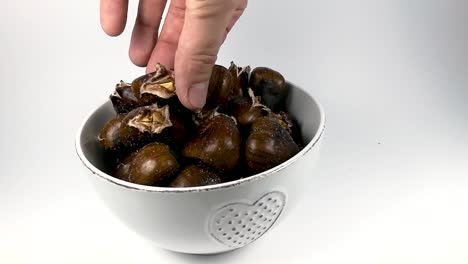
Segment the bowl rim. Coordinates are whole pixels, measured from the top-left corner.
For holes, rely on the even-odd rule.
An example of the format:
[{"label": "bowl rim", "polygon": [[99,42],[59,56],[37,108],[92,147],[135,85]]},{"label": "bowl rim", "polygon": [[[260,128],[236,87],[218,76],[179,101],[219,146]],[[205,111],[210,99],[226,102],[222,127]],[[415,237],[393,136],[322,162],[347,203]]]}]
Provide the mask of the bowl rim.
[{"label": "bowl rim", "polygon": [[239,179],[232,181],[211,185],[191,187],[167,187],[149,186],[137,184],[118,179],[102,171],[93,165],[85,156],[81,147],[81,135],[84,127],[93,114],[106,103],[102,104],[86,115],[79,128],[75,138],[75,149],[76,153],[83,164],[91,173],[113,184],[129,189],[148,192],[169,193],[186,193],[212,191],[229,188],[245,184],[259,180],[269,175],[282,170],[298,160],[312,150],[314,146],[318,143],[324,133],[326,122],[325,114],[322,105],[306,90],[288,81],[288,84],[300,90],[309,96],[310,98],[315,104],[319,112],[320,121],[317,132],[307,145],[298,153],[294,156],[286,161],[268,170],[248,177]]}]

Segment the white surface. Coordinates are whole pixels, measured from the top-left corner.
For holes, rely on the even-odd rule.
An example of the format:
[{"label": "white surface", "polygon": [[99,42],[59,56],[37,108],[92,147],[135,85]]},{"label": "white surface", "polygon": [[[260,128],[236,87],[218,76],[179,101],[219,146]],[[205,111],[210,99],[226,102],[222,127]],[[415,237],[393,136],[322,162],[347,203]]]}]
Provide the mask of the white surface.
[{"label": "white surface", "polygon": [[[115,82],[121,79],[130,80],[144,71],[130,65],[127,55],[130,28],[118,39],[105,37],[98,26],[98,1],[17,1],[2,1],[2,22],[0,26],[1,127],[0,142],[0,263],[165,263],[468,263],[468,257],[468,103],[468,3],[464,1],[395,0],[379,1],[289,1],[250,0],[248,10],[230,36],[219,57],[219,63],[226,64],[233,58],[240,64],[265,65],[278,69],[291,81],[307,87],[322,102],[328,115],[328,126],[318,173],[310,177],[309,192],[301,214],[295,214],[250,247],[227,254],[205,257],[177,254],[155,248],[128,230],[109,213],[94,193],[88,180],[83,176],[72,146],[75,132],[86,113],[107,98]],[[128,22],[134,22],[132,11]]]}]

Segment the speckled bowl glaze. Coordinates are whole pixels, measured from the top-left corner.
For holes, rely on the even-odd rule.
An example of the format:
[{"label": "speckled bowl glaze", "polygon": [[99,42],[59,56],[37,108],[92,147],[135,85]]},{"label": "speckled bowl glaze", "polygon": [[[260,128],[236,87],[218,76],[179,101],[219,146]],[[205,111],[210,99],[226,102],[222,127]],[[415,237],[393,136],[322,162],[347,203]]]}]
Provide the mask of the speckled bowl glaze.
[{"label": "speckled bowl glaze", "polygon": [[159,247],[178,252],[198,254],[213,254],[237,249],[252,243],[281,222],[291,212],[302,196],[305,177],[313,177],[315,162],[319,152],[319,144],[325,128],[325,119],[323,110],[313,97],[299,87],[289,83],[291,92],[288,101],[288,111],[298,120],[307,145],[295,156],[283,163],[269,170],[253,176],[230,182],[208,186],[185,188],[171,188],[144,186],[123,181],[104,173],[103,152],[96,138],[104,123],[115,115],[111,103],[107,102],[91,113],[85,120],[79,130],[76,139],[76,151],[84,166],[84,171],[90,178],[97,193],[114,214],[130,228],[142,236],[156,243]]}]

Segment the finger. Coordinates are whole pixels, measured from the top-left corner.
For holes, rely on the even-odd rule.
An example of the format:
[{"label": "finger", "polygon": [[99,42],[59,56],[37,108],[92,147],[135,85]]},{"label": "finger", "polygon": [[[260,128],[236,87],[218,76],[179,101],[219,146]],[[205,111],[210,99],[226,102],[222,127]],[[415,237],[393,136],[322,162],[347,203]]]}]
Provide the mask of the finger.
[{"label": "finger", "polygon": [[216,61],[219,49],[223,41],[227,26],[235,8],[236,8],[235,1],[217,0],[208,0],[202,1],[188,0],[186,8],[184,24],[175,58],[175,71],[177,90],[177,94],[181,102],[187,107],[194,110],[202,108],[206,101],[208,86],[213,66]]},{"label": "finger", "polygon": [[100,0],[100,20],[101,26],[105,33],[111,36],[117,36],[121,34],[124,30],[127,18],[128,0]]},{"label": "finger", "polygon": [[179,39],[183,26],[185,14],[185,0],[173,0],[170,5],[166,16],[165,21],[158,39],[155,47],[150,57],[146,71],[149,72],[153,71],[155,66],[158,62],[164,65],[169,68],[174,69],[174,59]]},{"label": "finger", "polygon": [[166,0],[140,0],[138,8],[138,13],[132,35],[129,52],[129,57],[134,64],[140,66],[146,66],[149,58],[157,40],[159,26],[166,3]]},{"label": "finger", "polygon": [[227,35],[231,30],[243,13],[247,6],[247,0],[242,0],[236,9],[235,9],[231,19],[230,20],[226,28],[225,34],[223,38],[223,43],[227,36]]}]

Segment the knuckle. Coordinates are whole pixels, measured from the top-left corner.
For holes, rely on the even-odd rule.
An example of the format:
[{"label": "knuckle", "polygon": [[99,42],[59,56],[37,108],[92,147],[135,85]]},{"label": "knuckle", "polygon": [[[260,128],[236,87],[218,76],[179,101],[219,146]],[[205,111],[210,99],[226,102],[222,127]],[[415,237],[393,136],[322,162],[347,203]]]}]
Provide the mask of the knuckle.
[{"label": "knuckle", "polygon": [[248,4],[248,0],[240,0],[239,7],[238,5],[237,10],[241,10],[242,11],[246,9]]},{"label": "knuckle", "polygon": [[170,7],[170,12],[172,16],[176,19],[184,19],[185,15],[185,10],[186,10],[184,6],[181,6],[176,4],[172,4]]},{"label": "knuckle", "polygon": [[205,68],[205,66],[213,65],[216,61],[217,59],[217,55],[208,54],[204,53],[196,53],[185,57],[184,61],[188,64],[193,65],[193,67],[199,68],[197,67]]},{"label": "knuckle", "polygon": [[217,59],[217,55],[207,54],[203,54],[192,54],[188,56],[184,56],[180,53],[176,58],[176,70],[180,70],[184,74],[191,77],[194,82],[199,82],[209,78],[211,74],[211,70]]},{"label": "knuckle", "polygon": [[239,0],[187,0],[187,11],[192,15],[199,18],[207,18],[217,16],[230,12],[237,7],[236,2]]}]

